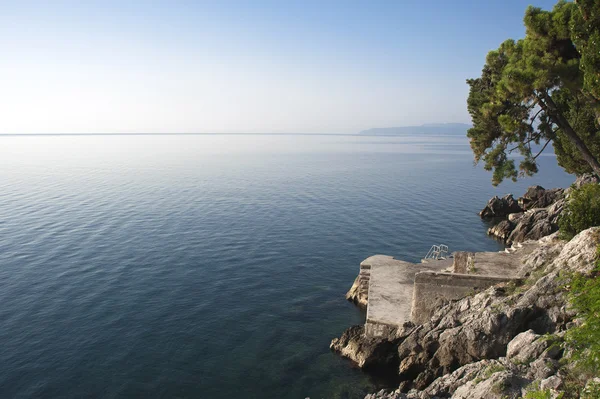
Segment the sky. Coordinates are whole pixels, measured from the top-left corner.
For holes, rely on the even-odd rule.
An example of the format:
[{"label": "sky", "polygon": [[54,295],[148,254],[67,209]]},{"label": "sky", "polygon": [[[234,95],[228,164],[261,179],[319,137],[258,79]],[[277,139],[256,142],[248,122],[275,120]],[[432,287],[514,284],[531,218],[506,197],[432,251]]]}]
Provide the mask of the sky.
[{"label": "sky", "polygon": [[441,122],[471,122],[466,109],[467,86],[465,80],[479,75],[487,53],[507,39],[524,36],[523,15],[529,3],[549,10],[556,1],[536,0],[433,0],[357,1],[349,0],[213,1],[155,0],[54,1],[0,0],[0,133],[355,133],[363,129]]}]

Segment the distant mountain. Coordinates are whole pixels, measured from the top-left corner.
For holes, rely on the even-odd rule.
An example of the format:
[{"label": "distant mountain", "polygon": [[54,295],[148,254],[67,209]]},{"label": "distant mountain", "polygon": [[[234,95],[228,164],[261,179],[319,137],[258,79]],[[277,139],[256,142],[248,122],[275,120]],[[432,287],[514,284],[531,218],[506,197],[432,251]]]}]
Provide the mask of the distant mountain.
[{"label": "distant mountain", "polygon": [[465,136],[467,131],[472,126],[468,124],[458,123],[433,123],[429,124],[425,124],[418,126],[391,127],[385,128],[374,128],[366,130],[360,132],[359,135],[380,136],[413,135],[421,135],[425,134],[432,135],[458,135]]}]

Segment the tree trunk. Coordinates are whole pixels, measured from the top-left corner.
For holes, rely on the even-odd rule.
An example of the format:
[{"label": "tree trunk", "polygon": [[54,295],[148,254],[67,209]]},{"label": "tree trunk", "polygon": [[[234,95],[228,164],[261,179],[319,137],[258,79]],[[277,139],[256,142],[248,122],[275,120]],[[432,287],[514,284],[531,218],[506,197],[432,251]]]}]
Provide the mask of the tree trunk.
[{"label": "tree trunk", "polygon": [[568,121],[556,105],[550,96],[545,92],[539,102],[541,107],[546,108],[546,112],[551,116],[553,120],[580,152],[582,157],[590,166],[596,175],[600,177],[600,164],[585,144],[573,129]]}]

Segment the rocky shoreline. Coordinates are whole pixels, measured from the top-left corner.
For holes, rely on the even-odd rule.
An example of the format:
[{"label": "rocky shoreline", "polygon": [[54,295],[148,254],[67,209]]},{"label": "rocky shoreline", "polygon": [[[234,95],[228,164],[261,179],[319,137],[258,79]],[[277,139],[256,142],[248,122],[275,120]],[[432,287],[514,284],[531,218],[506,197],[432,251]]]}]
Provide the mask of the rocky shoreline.
[{"label": "rocky shoreline", "polygon": [[[395,371],[402,382],[394,392],[383,391],[365,396],[370,399],[383,398],[425,399],[430,398],[520,398],[533,383],[554,393],[566,382],[559,363],[564,351],[552,342],[560,340],[567,329],[575,324],[574,314],[568,307],[563,281],[558,276],[567,273],[591,274],[596,257],[596,250],[600,241],[600,227],[591,228],[580,233],[569,242],[559,239],[557,220],[569,194],[569,189],[546,190],[534,185],[517,201],[511,196],[491,199],[479,215],[485,218],[492,217],[501,220],[489,232],[511,244],[513,252],[523,251],[522,263],[517,273],[521,280],[499,284],[457,300],[448,301],[436,311],[427,323],[417,325],[410,322],[389,330],[384,337],[369,338],[364,335],[364,326],[353,326],[331,342],[331,349],[352,360],[365,369],[383,369]],[[364,306],[368,303],[368,294],[359,275],[346,298]],[[592,182],[587,176],[575,182],[577,186]]]},{"label": "rocky shoreline", "polygon": [[[503,241],[507,245],[532,240],[536,240],[558,231],[558,219],[566,203],[567,198],[572,188],[563,189],[557,188],[547,190],[539,186],[531,186],[523,196],[515,200],[511,193],[501,198],[496,196],[489,200],[487,204],[479,214],[481,218],[495,220],[496,224],[488,229],[488,234]],[[598,179],[586,173],[578,178],[572,186],[578,188],[585,184],[598,183]]]}]

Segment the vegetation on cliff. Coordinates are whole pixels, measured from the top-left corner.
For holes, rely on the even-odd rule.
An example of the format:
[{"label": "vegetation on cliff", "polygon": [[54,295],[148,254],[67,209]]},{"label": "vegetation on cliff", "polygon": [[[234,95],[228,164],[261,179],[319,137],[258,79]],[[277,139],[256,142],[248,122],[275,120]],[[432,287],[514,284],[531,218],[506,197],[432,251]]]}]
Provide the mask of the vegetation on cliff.
[{"label": "vegetation on cliff", "polygon": [[[525,15],[526,37],[519,40],[508,39],[488,55],[480,77],[466,80],[470,87],[468,106],[474,126],[467,132],[476,162],[483,161],[485,169],[493,171],[492,183],[496,185],[506,178],[516,180],[519,175],[532,175],[538,171],[537,158],[552,141],[559,164],[570,173],[593,172],[600,177],[600,60],[600,2],[591,0],[573,2],[559,1],[551,12],[529,6]],[[523,157],[517,168],[511,155],[515,150]]]},{"label": "vegetation on cliff", "polygon": [[600,225],[600,185],[596,184],[587,184],[579,188],[573,189],[570,193],[569,199],[558,221],[559,228],[561,237],[568,240],[572,238],[577,234],[587,228]]}]

